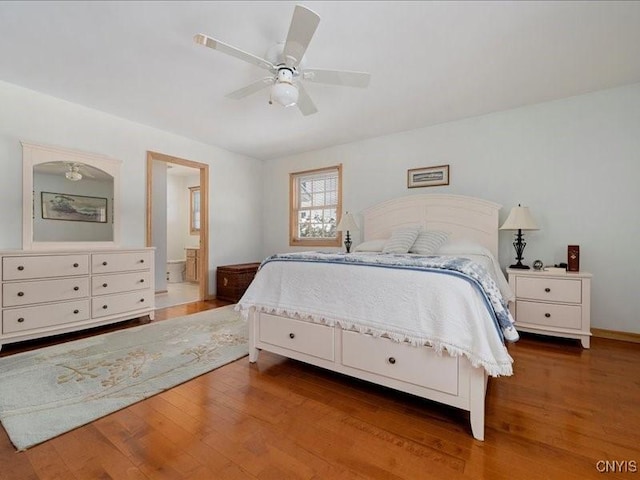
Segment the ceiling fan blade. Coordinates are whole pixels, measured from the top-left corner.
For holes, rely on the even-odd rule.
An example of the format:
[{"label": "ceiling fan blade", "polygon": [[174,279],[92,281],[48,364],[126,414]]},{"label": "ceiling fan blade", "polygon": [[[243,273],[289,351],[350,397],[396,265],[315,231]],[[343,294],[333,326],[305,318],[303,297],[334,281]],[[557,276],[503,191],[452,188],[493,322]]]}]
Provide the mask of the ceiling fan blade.
[{"label": "ceiling fan blade", "polygon": [[362,72],[342,71],[315,69],[305,69],[302,76],[304,80],[320,83],[354,87],[363,88],[367,87],[369,84],[371,76],[369,73]]},{"label": "ceiling fan blade", "polygon": [[297,67],[304,55],[320,21],[320,17],[313,11],[301,5],[296,5],[294,11],[292,19],[285,44],[283,53],[286,65],[290,67]]},{"label": "ceiling fan blade", "polygon": [[276,70],[275,66],[270,62],[264,59],[234,47],[202,34],[196,34],[193,40],[197,43],[219,51],[235,57],[244,61],[268,70],[275,72]]},{"label": "ceiling fan blade", "polygon": [[319,112],[301,83],[296,84],[299,94],[298,99],[296,104],[299,109],[303,115],[307,116]]},{"label": "ceiling fan blade", "polygon": [[273,78],[269,77],[266,77],[262,79],[242,88],[225,95],[225,97],[233,99],[240,99],[257,92],[262,89],[268,86],[273,84]]}]

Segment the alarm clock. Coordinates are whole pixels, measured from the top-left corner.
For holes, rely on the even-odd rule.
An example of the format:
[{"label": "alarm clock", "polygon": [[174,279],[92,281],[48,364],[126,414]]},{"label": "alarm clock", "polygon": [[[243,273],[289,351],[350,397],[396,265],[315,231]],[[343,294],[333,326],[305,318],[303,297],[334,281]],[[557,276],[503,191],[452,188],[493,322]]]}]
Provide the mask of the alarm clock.
[{"label": "alarm clock", "polygon": [[541,270],[543,267],[543,262],[540,260],[535,260],[533,263],[533,268],[536,270]]}]

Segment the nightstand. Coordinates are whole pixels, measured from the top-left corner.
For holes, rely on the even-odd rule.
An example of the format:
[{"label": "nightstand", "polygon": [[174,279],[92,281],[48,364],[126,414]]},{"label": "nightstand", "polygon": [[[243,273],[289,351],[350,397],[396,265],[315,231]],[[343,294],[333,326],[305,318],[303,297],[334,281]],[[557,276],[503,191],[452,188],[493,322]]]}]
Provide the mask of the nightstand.
[{"label": "nightstand", "polygon": [[510,285],[516,296],[516,301],[510,303],[510,310],[516,321],[516,328],[520,331],[562,337],[579,339],[584,348],[590,348],[590,295],[592,274],[585,272],[552,272],[529,270],[507,269]]}]

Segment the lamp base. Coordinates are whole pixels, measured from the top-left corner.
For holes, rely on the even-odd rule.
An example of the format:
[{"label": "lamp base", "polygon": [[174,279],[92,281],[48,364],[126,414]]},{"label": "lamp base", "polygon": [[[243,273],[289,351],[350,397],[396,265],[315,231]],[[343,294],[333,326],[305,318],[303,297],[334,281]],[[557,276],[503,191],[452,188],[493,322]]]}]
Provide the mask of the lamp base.
[{"label": "lamp base", "polygon": [[519,263],[520,264],[510,265],[509,269],[530,269],[530,267],[526,265]]}]

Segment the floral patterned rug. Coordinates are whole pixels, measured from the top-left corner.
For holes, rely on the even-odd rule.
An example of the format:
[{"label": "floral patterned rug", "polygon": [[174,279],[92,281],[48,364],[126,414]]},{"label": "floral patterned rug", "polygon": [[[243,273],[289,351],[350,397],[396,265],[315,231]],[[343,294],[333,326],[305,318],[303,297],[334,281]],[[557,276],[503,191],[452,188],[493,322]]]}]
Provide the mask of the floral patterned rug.
[{"label": "floral patterned rug", "polygon": [[158,322],[5,357],[0,359],[0,419],[12,442],[20,451],[66,432],[240,358],[248,354],[248,336],[247,325],[232,305],[175,319]]}]

